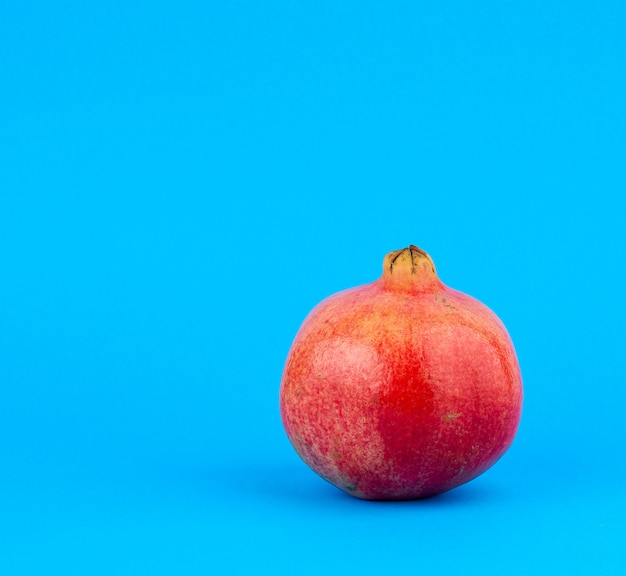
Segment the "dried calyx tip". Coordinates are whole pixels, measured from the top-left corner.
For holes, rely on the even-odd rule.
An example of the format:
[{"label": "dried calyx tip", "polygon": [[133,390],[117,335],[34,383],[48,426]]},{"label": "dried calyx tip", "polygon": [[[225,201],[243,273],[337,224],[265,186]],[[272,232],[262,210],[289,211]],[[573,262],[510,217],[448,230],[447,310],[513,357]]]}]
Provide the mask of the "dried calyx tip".
[{"label": "dried calyx tip", "polygon": [[423,250],[412,244],[407,248],[402,249],[389,253],[386,259],[387,266],[389,273],[393,272],[394,267],[399,260],[408,264],[407,258],[401,258],[404,256],[408,256],[410,260],[410,268],[411,274],[416,274],[418,262],[426,260],[429,263],[434,273],[435,271],[434,263],[428,254]]}]

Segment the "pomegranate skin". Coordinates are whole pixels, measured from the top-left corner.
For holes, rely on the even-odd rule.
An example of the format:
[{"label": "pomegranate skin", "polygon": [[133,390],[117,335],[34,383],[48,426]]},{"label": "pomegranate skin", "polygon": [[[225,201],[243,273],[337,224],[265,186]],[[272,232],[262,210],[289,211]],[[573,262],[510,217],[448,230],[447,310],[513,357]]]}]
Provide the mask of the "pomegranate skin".
[{"label": "pomegranate skin", "polygon": [[506,329],[494,313],[476,299],[445,286],[437,276],[433,262],[426,253],[413,245],[385,256],[382,276],[375,282],[337,293],[324,300],[309,314],[297,334],[287,357],[280,389],[280,411],[285,430],[298,455],[320,476],[352,496],[369,500],[407,500],[433,496],[470,481],[493,465],[511,445],[521,417],[522,379],[514,348]]}]

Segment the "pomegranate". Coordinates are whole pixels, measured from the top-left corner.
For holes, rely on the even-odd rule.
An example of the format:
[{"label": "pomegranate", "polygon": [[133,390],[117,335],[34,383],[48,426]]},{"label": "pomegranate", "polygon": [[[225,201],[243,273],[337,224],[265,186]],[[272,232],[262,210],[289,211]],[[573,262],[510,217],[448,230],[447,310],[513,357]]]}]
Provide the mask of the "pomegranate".
[{"label": "pomegranate", "polygon": [[494,313],[476,299],[447,287],[438,279],[433,262],[427,253],[413,245],[385,255],[382,276],[375,282],[333,294],[313,309],[299,330],[287,357],[280,389],[280,412],[287,435],[300,457],[323,478],[354,497],[371,500],[407,500],[433,496],[470,481],[491,467],[511,445],[520,420],[522,400],[521,375],[514,348],[506,329]]}]

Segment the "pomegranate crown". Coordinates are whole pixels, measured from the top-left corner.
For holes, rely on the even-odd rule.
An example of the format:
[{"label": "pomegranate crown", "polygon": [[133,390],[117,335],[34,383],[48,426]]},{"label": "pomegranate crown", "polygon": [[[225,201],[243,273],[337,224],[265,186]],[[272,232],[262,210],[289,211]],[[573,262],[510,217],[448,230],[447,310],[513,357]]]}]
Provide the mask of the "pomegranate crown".
[{"label": "pomegranate crown", "polygon": [[435,266],[433,261],[425,251],[414,245],[410,245],[409,247],[390,252],[384,257],[382,281],[388,286],[397,289],[412,291],[422,291],[438,287],[442,284],[437,275]]}]

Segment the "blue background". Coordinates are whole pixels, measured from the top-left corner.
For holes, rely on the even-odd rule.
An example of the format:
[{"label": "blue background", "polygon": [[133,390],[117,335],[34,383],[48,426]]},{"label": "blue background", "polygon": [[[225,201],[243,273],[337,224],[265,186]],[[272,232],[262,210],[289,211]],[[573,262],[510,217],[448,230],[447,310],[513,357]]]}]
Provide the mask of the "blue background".
[{"label": "blue background", "polygon": [[[238,0],[205,2],[4,2],[0,17],[0,574],[457,574],[615,574],[626,565],[625,404],[624,194],[626,190],[626,11],[622,2],[251,2]],[[292,450],[281,428],[277,400],[283,362],[300,322],[317,302],[336,291],[377,279],[384,254],[413,242],[431,253],[443,282],[481,299],[503,319],[516,345],[526,386],[523,420],[514,446],[497,465],[474,482],[432,500],[399,504],[362,502],[342,494],[309,471]]]}]

